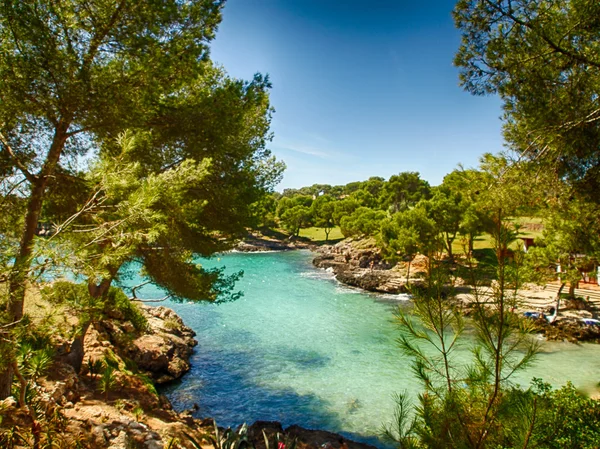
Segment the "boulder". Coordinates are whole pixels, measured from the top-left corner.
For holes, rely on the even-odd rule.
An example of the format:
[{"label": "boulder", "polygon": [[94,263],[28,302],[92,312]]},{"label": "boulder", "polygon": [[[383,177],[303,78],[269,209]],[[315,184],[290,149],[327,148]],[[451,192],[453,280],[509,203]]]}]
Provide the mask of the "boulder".
[{"label": "boulder", "polygon": [[178,315],[173,311],[165,307],[155,307],[141,306],[142,310],[146,313],[151,331],[135,339],[126,351],[127,356],[133,360],[141,370],[147,371],[156,383],[163,384],[177,379],[190,370],[189,360],[197,343],[194,339],[195,332],[186,326]]}]

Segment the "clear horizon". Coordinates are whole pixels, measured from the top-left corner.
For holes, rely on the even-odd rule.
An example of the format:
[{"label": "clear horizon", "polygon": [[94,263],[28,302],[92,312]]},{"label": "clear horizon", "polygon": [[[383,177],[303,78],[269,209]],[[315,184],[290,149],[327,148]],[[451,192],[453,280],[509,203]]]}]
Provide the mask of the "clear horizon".
[{"label": "clear horizon", "polygon": [[426,4],[386,1],[364,8],[364,2],[322,3],[316,0],[293,2],[282,0],[228,0],[223,12],[223,19],[211,48],[212,59],[223,66],[231,76],[250,80],[255,72],[268,74],[273,84],[271,99],[275,112],[271,129],[275,136],[269,147],[276,156],[287,164],[285,175],[277,190],[301,187],[317,183],[333,185],[365,180],[372,176],[389,177],[402,171],[416,171],[433,186],[439,184],[444,176],[461,164],[468,167],[476,166],[482,153],[503,151],[501,128],[501,103],[498,97],[474,97],[459,86],[458,71],[451,63],[460,41],[451,16],[455,0],[435,0]]}]

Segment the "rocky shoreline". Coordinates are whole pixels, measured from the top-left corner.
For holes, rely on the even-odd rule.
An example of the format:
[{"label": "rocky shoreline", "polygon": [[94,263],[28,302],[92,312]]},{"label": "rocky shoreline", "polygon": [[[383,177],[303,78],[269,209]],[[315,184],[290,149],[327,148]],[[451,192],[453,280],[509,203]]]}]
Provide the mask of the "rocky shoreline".
[{"label": "rocky shoreline", "polygon": [[[166,397],[157,394],[154,386],[174,381],[190,370],[190,358],[196,345],[195,334],[174,311],[165,307],[138,306],[149,325],[144,332],[136,332],[133,325],[117,313],[95,324],[86,334],[84,367],[79,374],[69,365],[56,360],[48,374],[33,384],[37,408],[43,410],[44,417],[60,417],[57,431],[66,445],[78,445],[85,448],[112,449],[141,448],[147,449],[194,448],[194,442],[201,442],[202,447],[210,447],[210,435],[215,436],[213,419],[195,419],[192,411],[175,412]],[[319,247],[312,263],[317,267],[332,271],[340,282],[372,292],[397,294],[407,292],[405,267],[392,267],[385,262],[372,242],[347,240],[336,245]],[[246,437],[258,449],[265,449],[263,430],[273,442],[277,436],[295,440],[299,449],[317,449],[324,445],[334,449],[346,446],[352,449],[374,449],[370,445],[349,441],[343,442],[341,435],[319,430],[308,430],[295,425],[284,429],[278,422],[256,422],[248,428]],[[595,316],[578,301],[565,301],[557,322],[550,324],[543,318],[536,321],[537,331],[549,340],[600,342],[600,327],[583,325],[581,318]],[[18,407],[17,401],[12,397],[0,402],[0,429],[35,429],[37,425],[28,409]],[[554,303],[554,292],[534,287],[523,296],[523,310],[532,309],[544,312]],[[109,353],[118,365],[113,385],[106,392],[99,392],[101,373],[91,371],[95,361],[103,360]],[[308,247],[259,237],[246,244],[249,251],[289,250]],[[411,284],[417,284],[424,267],[423,261],[416,261],[411,269]],[[468,294],[461,294],[467,314],[469,304]]]},{"label": "rocky shoreline", "polygon": [[[347,239],[335,245],[320,247],[316,250],[318,254],[312,262],[315,267],[325,269],[334,273],[337,280],[347,285],[359,288],[371,292],[395,294],[407,292],[406,279],[406,271],[392,266],[384,261],[379,250],[375,246],[373,241],[367,240],[357,240]],[[414,270],[411,269],[411,274],[416,274],[422,271],[417,263]],[[419,283],[421,279],[411,278],[411,283]]]},{"label": "rocky shoreline", "polygon": [[[80,373],[76,373],[72,366],[56,359],[47,374],[34,381],[30,388],[35,392],[29,403],[34,403],[37,412],[33,413],[30,405],[20,408],[16,398],[12,397],[0,402],[0,447],[27,447],[34,442],[34,433],[46,444],[50,439],[63,447],[69,446],[96,449],[174,449],[181,448],[212,447],[215,436],[214,421],[210,419],[197,419],[193,417],[193,410],[176,413],[167,397],[156,393],[155,386],[178,379],[190,369],[190,358],[197,343],[194,338],[194,333],[173,310],[162,306],[153,307],[139,306],[148,324],[147,329],[140,333],[136,332],[132,323],[115,313],[113,317],[95,323],[86,334],[84,364]],[[248,428],[247,438],[258,449],[265,449],[263,429],[271,441],[276,441],[276,435],[296,440],[298,449],[317,449],[326,444],[333,449],[341,447],[342,436],[333,433],[292,426],[284,429],[280,423],[258,421]],[[110,388],[103,392],[100,387],[104,373],[92,370],[94,362],[104,360],[108,355],[117,366]],[[367,444],[345,441],[349,449],[375,449]],[[14,435],[20,435],[21,445],[12,443]],[[226,429],[220,429],[221,439]]]},{"label": "rocky shoreline", "polygon": [[[385,262],[374,241],[347,239],[335,245],[319,247],[313,262],[313,266],[333,272],[339,282],[371,292],[395,294],[408,293],[405,263],[393,267]],[[550,323],[544,318],[535,321],[535,330],[548,341],[585,342],[600,343],[600,326],[585,324],[584,319],[598,319],[598,310],[590,303],[582,301],[562,300],[555,322]],[[515,313],[533,312],[550,315],[556,303],[556,291],[533,285],[520,291],[520,306],[515,309]],[[426,263],[423,256],[418,256],[411,265],[410,282],[411,287],[418,286],[423,282],[421,276],[425,271]],[[461,287],[458,297],[462,302],[465,314],[469,314],[472,297],[468,287]]]},{"label": "rocky shoreline", "polygon": [[245,252],[259,252],[282,251],[286,251],[298,249],[314,249],[315,245],[301,238],[284,238],[265,235],[259,232],[251,232],[244,239],[236,244],[234,251]]},{"label": "rocky shoreline", "polygon": [[107,348],[112,350],[124,359],[132,361],[140,371],[152,379],[155,384],[160,385],[178,379],[190,369],[190,364],[189,360],[197,343],[194,338],[195,332],[184,324],[183,320],[172,310],[162,306],[154,307],[143,305],[137,307],[143,312],[148,323],[148,331],[131,340],[127,337],[135,334],[129,322],[121,320],[104,320],[96,325],[87,333],[85,341],[85,349],[84,368],[91,361],[102,359]]},{"label": "rocky shoreline", "polygon": [[[75,372],[72,366],[58,359],[54,361],[47,375],[36,380],[31,387],[35,392],[33,401],[37,410],[43,410],[42,416],[29,413],[30,407],[20,408],[13,397],[0,402],[0,416],[3,429],[19,429],[25,436],[29,431],[32,439],[36,429],[46,429],[44,438],[52,437],[61,444],[87,448],[112,449],[138,448],[161,449],[173,441],[183,441],[188,434],[201,439],[205,426],[173,411],[167,398],[157,394],[154,386],[177,379],[190,369],[189,359],[196,344],[193,332],[174,311],[165,307],[138,306],[147,321],[147,330],[139,334],[130,321],[117,316],[102,320],[91,326],[86,335],[84,364],[80,373]],[[101,386],[105,372],[92,367],[108,356],[116,366],[110,386],[103,392]],[[180,447],[192,447],[183,443]]]}]

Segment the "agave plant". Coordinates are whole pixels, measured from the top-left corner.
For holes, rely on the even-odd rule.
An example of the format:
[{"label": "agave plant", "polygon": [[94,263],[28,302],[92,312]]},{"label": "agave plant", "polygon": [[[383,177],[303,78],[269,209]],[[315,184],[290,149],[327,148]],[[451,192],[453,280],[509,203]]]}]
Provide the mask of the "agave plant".
[{"label": "agave plant", "polygon": [[[203,439],[211,443],[215,449],[254,449],[254,445],[250,441],[247,434],[248,428],[245,423],[241,426],[239,430],[235,431],[230,428],[228,428],[221,434],[215,421],[213,419],[214,429],[214,435],[205,434],[201,435]],[[188,435],[186,434],[196,449],[202,447]]]},{"label": "agave plant", "polygon": [[[297,443],[297,438],[292,438],[286,435],[282,436],[278,431],[275,436],[275,440],[273,445],[273,449],[277,448],[278,449],[296,449]],[[267,436],[264,430],[262,431],[265,443],[266,449],[271,449],[271,447]]]}]

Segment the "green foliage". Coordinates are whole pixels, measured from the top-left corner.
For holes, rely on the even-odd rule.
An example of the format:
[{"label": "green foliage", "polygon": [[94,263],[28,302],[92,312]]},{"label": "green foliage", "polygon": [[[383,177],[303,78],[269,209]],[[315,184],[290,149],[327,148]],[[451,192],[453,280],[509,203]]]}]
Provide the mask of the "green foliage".
[{"label": "green foliage", "polygon": [[429,255],[438,250],[440,246],[438,230],[433,220],[429,217],[425,208],[420,206],[402,212],[396,213],[382,224],[381,233],[381,239],[386,257],[390,260],[395,260],[399,256],[405,256],[411,260],[418,253]]},{"label": "green foliage", "polygon": [[54,352],[51,348],[45,348],[34,350],[29,346],[25,344],[22,344],[19,349],[19,364],[21,373],[27,378],[34,382],[40,377],[48,372],[52,365]]},{"label": "green foliage", "polygon": [[112,312],[116,311],[122,313],[125,319],[130,321],[138,331],[146,330],[148,325],[146,318],[136,305],[132,303],[121,289],[114,287],[110,287],[103,297],[97,298],[90,295],[88,286],[84,284],[77,284],[69,281],[59,280],[47,285],[42,289],[42,293],[47,300],[54,304],[61,305],[66,305],[76,311],[79,315],[80,322],[83,328],[87,323],[97,321],[107,317]]},{"label": "green foliage", "polygon": [[366,190],[361,189],[352,193],[349,198],[354,200],[361,206],[359,207],[364,207],[374,209],[378,207],[378,201],[376,197]]},{"label": "green foliage", "polygon": [[311,207],[313,203],[313,197],[306,195],[296,195],[294,196],[285,196],[281,197],[277,205],[277,216],[281,218],[284,213],[290,209],[295,207],[300,206],[307,208]]},{"label": "green foliage", "polygon": [[451,260],[453,259],[452,243],[461,229],[467,204],[460,193],[453,192],[443,186],[435,190],[431,199],[422,203],[427,211],[430,218],[434,221],[439,233],[443,236],[442,241]]},{"label": "green foliage", "polygon": [[378,199],[383,189],[386,182],[384,178],[378,177],[370,177],[367,181],[362,182],[362,189],[370,194],[375,198]]},{"label": "green foliage", "polygon": [[[517,424],[535,420],[535,412],[524,398],[511,390],[510,380],[514,373],[529,365],[537,352],[537,344],[530,338],[531,324],[512,312],[517,303],[517,292],[524,280],[521,255],[510,260],[503,255],[515,235],[511,222],[501,215],[496,215],[498,228],[493,235],[494,248],[497,258],[494,286],[487,293],[479,288],[479,266],[467,260],[472,277],[472,323],[475,339],[472,347],[473,359],[467,366],[454,356],[457,346],[464,344],[462,337],[465,327],[460,303],[455,296],[452,273],[447,265],[439,263],[434,252],[429,252],[430,268],[424,286],[413,290],[415,320],[412,314],[399,313],[400,334],[399,343],[403,353],[413,361],[413,371],[422,383],[423,389],[413,414],[409,414],[406,396],[400,396],[393,425],[387,428],[385,434],[408,447],[461,447],[472,448],[495,447],[529,447],[524,442],[531,438],[531,427]],[[516,409],[532,411],[519,416]],[[419,215],[426,217],[424,209]],[[418,207],[406,212],[418,211]]]},{"label": "green foliage", "polygon": [[314,224],[316,227],[320,227],[324,229],[327,243],[331,229],[335,227],[334,215],[335,209],[335,201],[330,195],[324,194],[315,199],[311,207],[312,216],[314,217]]},{"label": "green foliage", "polygon": [[382,211],[374,210],[367,207],[359,207],[351,214],[342,218],[340,222],[340,229],[345,237],[356,236],[373,236],[379,233],[382,220],[386,217],[386,213]]},{"label": "green foliage", "polygon": [[393,416],[392,422],[388,424],[384,424],[381,429],[381,433],[385,441],[389,443],[396,443],[402,449],[415,449],[425,447],[420,444],[417,431],[418,420],[413,417],[412,412],[412,404],[406,394],[397,394],[393,396],[396,405]]},{"label": "green foliage", "polygon": [[114,365],[110,363],[105,359],[104,363],[104,367],[98,380],[98,390],[105,395],[106,400],[110,391],[117,385],[116,370],[117,370]]},{"label": "green foliage", "polygon": [[141,422],[140,421],[144,415],[144,411],[140,406],[136,406],[132,411],[134,418],[137,422]]},{"label": "green foliage", "polygon": [[581,280],[582,272],[591,272],[600,259],[600,225],[595,204],[586,201],[579,197],[573,196],[567,202],[558,201],[555,205],[547,214],[542,238],[536,239],[536,247],[530,248],[527,259],[542,281],[554,280],[556,275],[556,267],[559,263],[561,270],[560,278],[563,283],[567,282],[571,285],[570,294],[574,294],[575,285]]},{"label": "green foliage", "polygon": [[272,228],[276,226],[276,213],[279,194],[273,192],[272,194],[266,195],[252,205],[252,214],[254,218],[253,228]]},{"label": "green foliage", "polygon": [[419,173],[415,172],[403,172],[398,175],[393,175],[383,187],[382,200],[382,206],[387,209],[388,208],[393,212],[405,210],[419,202],[420,200],[429,198],[430,194],[430,187],[428,182],[421,179]]},{"label": "green foliage", "polygon": [[114,407],[119,411],[123,411],[126,407],[126,402],[122,399],[117,399],[114,403]]},{"label": "green foliage", "polygon": [[285,210],[280,217],[280,221],[286,229],[290,231],[293,236],[298,236],[301,228],[308,226],[310,224],[311,216],[311,210],[307,206],[297,205]]},{"label": "green foliage", "polygon": [[[155,172],[136,161],[138,148],[143,145],[144,137],[122,134],[114,150],[118,155],[102,158],[89,174],[99,205],[85,210],[77,218],[88,231],[84,234],[73,232],[65,232],[63,243],[69,246],[73,255],[72,262],[76,270],[89,279],[90,283],[101,286],[105,281],[111,281],[117,276],[119,268],[128,261],[137,260],[142,262],[144,275],[167,290],[177,300],[216,300],[220,295],[226,299],[235,299],[239,294],[230,292],[239,275],[225,277],[220,269],[206,270],[194,262],[194,255],[199,254],[207,256],[228,248],[232,243],[234,235],[227,232],[235,227],[241,230],[240,216],[221,213],[218,222],[213,214],[218,212],[214,207],[220,208],[222,202],[204,200],[204,187],[216,162],[205,159],[200,164],[189,158],[166,170]],[[231,222],[221,222],[230,218]]]},{"label": "green foliage", "polygon": [[[230,248],[252,222],[252,207],[279,182],[284,165],[276,161],[266,148],[271,118],[268,77],[256,74],[250,82],[231,78],[208,60],[208,45],[221,18],[222,1],[192,0],[142,3],[129,0],[90,5],[79,0],[57,4],[46,0],[30,0],[3,3],[0,14],[0,127],[2,204],[14,212],[0,220],[0,247],[9,285],[7,315],[0,316],[3,324],[17,321],[22,317],[26,286],[38,259],[71,267],[88,282],[91,297],[102,298],[123,264],[134,259],[143,262],[149,278],[166,289],[177,299],[216,300],[220,294],[229,295],[236,277],[225,278],[220,271],[206,271],[192,262],[195,254],[206,256]],[[33,244],[38,218],[57,223],[55,236],[40,245]],[[0,370],[0,397],[6,397],[10,374]],[[81,155],[89,156],[91,171],[82,174],[76,168]],[[23,229],[22,236],[15,235],[14,229]]]},{"label": "green foliage", "polygon": [[352,214],[356,209],[360,207],[359,202],[355,199],[350,197],[336,202],[334,208],[333,219],[335,224],[339,226],[343,218]]},{"label": "green foliage", "polygon": [[573,385],[569,383],[557,390],[553,390],[550,386],[538,379],[534,381],[533,392],[533,400],[537,401],[536,405],[538,410],[532,441],[532,447],[541,447],[551,449],[567,448],[578,449],[591,449],[600,446],[600,401],[589,398],[575,389]]},{"label": "green foliage", "polygon": [[591,201],[597,203],[600,184],[600,162],[598,158],[598,149],[600,145],[600,100],[597,94],[600,90],[600,24],[597,19],[600,15],[600,4],[595,0],[562,1],[542,0],[506,0],[498,1],[460,0],[455,7],[454,18],[462,36],[462,42],[454,62],[460,69],[461,82],[465,89],[477,95],[492,93],[500,96],[504,103],[505,118],[504,133],[509,145],[523,157],[543,166],[546,173],[554,174],[557,180],[564,178]]},{"label": "green foliage", "polygon": [[[214,435],[204,435],[203,438],[212,444],[215,449],[244,449],[253,447],[252,443],[249,441],[247,433],[248,429],[245,423],[241,426],[239,430],[235,431],[228,427],[222,434],[220,431],[215,421],[213,421],[214,425]],[[186,435],[191,441],[195,441],[190,436]]]},{"label": "green foliage", "polygon": [[143,331],[148,329],[148,323],[146,317],[140,310],[135,303],[133,303],[121,289],[112,286],[105,295],[103,309],[104,313],[108,313],[109,309],[117,310],[124,314],[124,318],[132,323],[137,331]]}]

